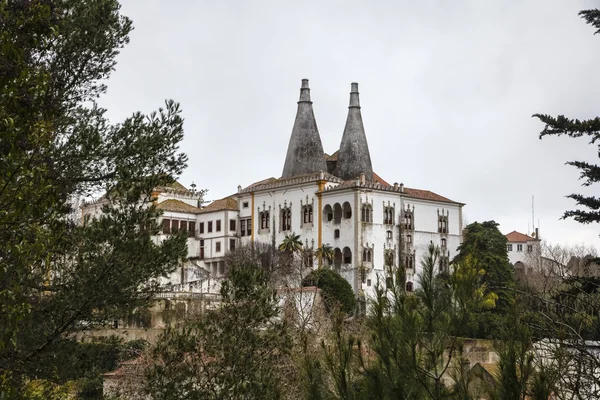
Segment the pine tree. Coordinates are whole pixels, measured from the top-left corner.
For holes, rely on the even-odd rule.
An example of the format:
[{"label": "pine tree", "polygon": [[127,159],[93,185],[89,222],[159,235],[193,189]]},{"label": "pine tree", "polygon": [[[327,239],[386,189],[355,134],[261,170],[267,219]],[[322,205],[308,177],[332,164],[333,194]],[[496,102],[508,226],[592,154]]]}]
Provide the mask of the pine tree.
[{"label": "pine tree", "polygon": [[[106,91],[105,83],[116,64],[115,58],[128,39],[133,23],[121,14],[116,0],[56,0],[10,1],[2,0],[0,8],[0,397],[17,397],[22,394],[21,383],[38,378],[62,382],[56,356],[75,333],[95,324],[106,324],[124,315],[130,309],[147,305],[160,288],[156,279],[175,269],[187,255],[186,238],[175,235],[158,245],[150,237],[159,231],[155,221],[159,214],[151,199],[152,188],[169,184],[185,168],[186,156],[178,153],[178,142],[183,138],[183,121],[178,104],[168,100],[165,108],[148,116],[137,113],[120,124],[112,125],[95,101]],[[77,199],[95,196],[104,191],[109,202],[100,218],[78,222]]]},{"label": "pine tree", "polygon": [[[534,116],[544,123],[545,127],[539,135],[540,139],[546,136],[555,135],[557,136],[566,135],[572,138],[588,137],[591,144],[596,144],[600,139],[600,117],[596,117],[592,119],[586,120],[571,119],[562,115],[555,117],[545,114],[534,114]],[[563,218],[572,218],[581,223],[586,224],[594,222],[600,222],[600,198],[593,196],[585,196],[581,194],[571,194],[566,197],[575,200],[576,204],[584,209],[569,210],[564,213]],[[566,163],[580,170],[580,177],[583,181],[582,185],[586,187],[594,184],[600,182],[600,166],[583,161],[570,161]],[[587,23],[598,29],[595,33],[600,33],[600,10],[596,9],[592,10],[583,10],[579,14]],[[598,143],[598,155],[600,158],[600,143]]]}]

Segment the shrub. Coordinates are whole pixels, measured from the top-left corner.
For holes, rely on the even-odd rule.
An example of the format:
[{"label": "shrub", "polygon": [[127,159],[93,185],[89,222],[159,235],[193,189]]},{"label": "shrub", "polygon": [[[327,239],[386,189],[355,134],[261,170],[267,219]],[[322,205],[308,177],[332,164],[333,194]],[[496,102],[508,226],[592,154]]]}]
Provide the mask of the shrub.
[{"label": "shrub", "polygon": [[327,311],[332,311],[335,307],[339,307],[340,311],[350,315],[354,312],[355,304],[355,297],[351,286],[341,275],[334,271],[329,269],[319,269],[311,271],[302,281],[302,286],[315,286],[322,290],[324,300]]}]

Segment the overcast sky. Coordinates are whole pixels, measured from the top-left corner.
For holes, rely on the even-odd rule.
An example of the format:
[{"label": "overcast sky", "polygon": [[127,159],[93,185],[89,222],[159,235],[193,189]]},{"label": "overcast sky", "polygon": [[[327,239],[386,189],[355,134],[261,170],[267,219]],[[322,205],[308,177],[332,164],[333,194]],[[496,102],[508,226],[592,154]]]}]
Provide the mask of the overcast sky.
[{"label": "overcast sky", "polygon": [[209,189],[209,200],[235,193],[238,184],[245,186],[270,176],[280,177],[295,116],[301,79],[309,78],[314,110],[325,151],[331,153],[338,149],[346,118],[351,82],[358,82],[364,123],[375,171],[390,183],[401,182],[410,187],[430,190],[465,204],[464,213],[467,222],[495,219],[503,232],[532,230],[532,199],[535,195],[535,223],[540,220],[540,236],[554,243],[599,245],[600,226],[560,220],[562,213],[574,204],[564,196],[572,192],[597,193],[600,188],[581,189],[577,169],[564,165],[565,161],[579,159],[597,162],[596,149],[585,141],[559,137],[537,138],[544,125],[530,116],[537,112],[587,118],[600,114],[600,36],[576,14],[581,9],[600,7],[600,1],[548,0],[326,1],[322,0],[286,1],[123,0],[122,12],[135,22],[130,44],[123,50],[100,104],[108,109],[110,118],[118,122],[135,111],[152,112],[169,97],[181,103],[185,120],[185,136],[181,148],[190,158],[180,182]]}]

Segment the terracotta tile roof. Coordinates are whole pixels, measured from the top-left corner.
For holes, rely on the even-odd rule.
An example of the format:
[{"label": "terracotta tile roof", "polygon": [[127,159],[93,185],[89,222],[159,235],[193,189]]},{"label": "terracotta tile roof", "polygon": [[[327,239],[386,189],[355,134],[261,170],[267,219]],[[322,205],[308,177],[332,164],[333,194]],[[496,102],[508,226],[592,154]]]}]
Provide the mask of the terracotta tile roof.
[{"label": "terracotta tile roof", "polygon": [[374,172],[373,171],[373,175],[374,181],[386,186],[393,186],[391,185],[380,177],[379,175]]},{"label": "terracotta tile roof", "polygon": [[295,184],[300,183],[315,182],[321,179],[332,182],[342,182],[342,180],[326,172],[322,172],[323,176],[321,178],[321,172],[288,178],[268,178],[254,183],[243,189],[242,188],[242,193],[265,189],[268,188]]},{"label": "terracotta tile roof", "polygon": [[408,188],[404,187],[404,193],[410,197],[427,200],[445,202],[458,203],[438,194],[427,190]]},{"label": "terracotta tile roof", "polygon": [[464,203],[456,202],[438,194],[427,190],[408,188],[404,187],[402,192],[400,192],[400,186],[397,187],[390,185],[383,184],[377,181],[374,183],[366,183],[362,184],[357,181],[359,180],[348,180],[324,192],[341,190],[351,188],[365,188],[384,191],[388,191],[401,193],[407,197],[412,198],[433,201],[465,205]]},{"label": "terracotta tile roof", "polygon": [[505,235],[509,243],[510,242],[525,242],[535,240],[537,239],[522,233],[515,231],[514,231]]},{"label": "terracotta tile roof", "polygon": [[270,177],[271,178],[264,179],[253,183],[244,189],[244,190],[256,187],[257,186],[263,185],[275,182],[279,179],[278,178]]},{"label": "terracotta tile roof", "polygon": [[169,199],[159,203],[156,208],[166,211],[176,212],[191,213],[197,214],[203,211],[199,208],[186,203],[180,200],[174,199]]},{"label": "terracotta tile roof", "polygon": [[222,199],[216,200],[201,209],[199,213],[204,213],[220,211],[227,210],[238,210],[238,205],[237,200],[231,197],[227,197]]}]

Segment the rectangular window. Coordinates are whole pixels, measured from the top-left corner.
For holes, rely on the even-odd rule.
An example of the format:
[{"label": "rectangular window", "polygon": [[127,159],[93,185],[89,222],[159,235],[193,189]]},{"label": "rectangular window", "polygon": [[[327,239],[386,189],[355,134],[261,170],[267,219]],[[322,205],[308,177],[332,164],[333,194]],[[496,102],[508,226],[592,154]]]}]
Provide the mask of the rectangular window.
[{"label": "rectangular window", "polygon": [[517,246],[517,250],[518,252],[522,252],[523,250],[523,246],[522,244],[518,244]]},{"label": "rectangular window", "polygon": [[204,240],[200,240],[200,255],[199,257],[201,260],[204,259]]},{"label": "rectangular window", "polygon": [[206,224],[208,224],[207,228],[207,232],[210,233],[212,233],[213,229],[213,223],[214,222],[210,221]]},{"label": "rectangular window", "polygon": [[246,236],[246,220],[243,220],[243,218],[240,222],[241,231],[240,234],[242,236]]},{"label": "rectangular window", "polygon": [[221,242],[219,241],[218,240],[215,244],[215,251],[216,253],[220,253],[221,251]]},{"label": "rectangular window", "polygon": [[527,248],[527,252],[531,253],[533,251],[533,247],[532,245],[528,245]]},{"label": "rectangular window", "polygon": [[340,238],[340,231],[339,229],[335,229],[334,232],[334,238],[336,239]]},{"label": "rectangular window", "polygon": [[217,220],[216,223],[216,232],[220,232],[221,230],[221,220]]},{"label": "rectangular window", "polygon": [[513,245],[511,244],[507,244],[507,250],[508,252],[512,252],[513,250]]},{"label": "rectangular window", "polygon": [[367,286],[369,286],[370,288],[371,284],[371,279],[367,279]]},{"label": "rectangular window", "polygon": [[199,234],[204,234],[204,222],[200,222],[199,225]]},{"label": "rectangular window", "polygon": [[249,206],[249,202],[243,202],[242,205],[243,203],[243,208],[248,208]]},{"label": "rectangular window", "polygon": [[230,239],[229,249],[230,251],[234,251],[235,249],[236,243],[235,239]]},{"label": "rectangular window", "polygon": [[163,219],[162,222],[162,230],[163,234],[169,234],[170,232],[170,219]]},{"label": "rectangular window", "polygon": [[177,233],[179,229],[179,220],[171,220],[171,232],[173,233]]},{"label": "rectangular window", "polygon": [[195,236],[195,221],[189,221],[188,226],[188,236],[191,237]]},{"label": "rectangular window", "polygon": [[247,233],[248,236],[251,236],[252,232],[252,224],[251,219],[247,219],[246,221]]},{"label": "rectangular window", "polygon": [[230,231],[236,231],[236,220],[230,220]]}]

